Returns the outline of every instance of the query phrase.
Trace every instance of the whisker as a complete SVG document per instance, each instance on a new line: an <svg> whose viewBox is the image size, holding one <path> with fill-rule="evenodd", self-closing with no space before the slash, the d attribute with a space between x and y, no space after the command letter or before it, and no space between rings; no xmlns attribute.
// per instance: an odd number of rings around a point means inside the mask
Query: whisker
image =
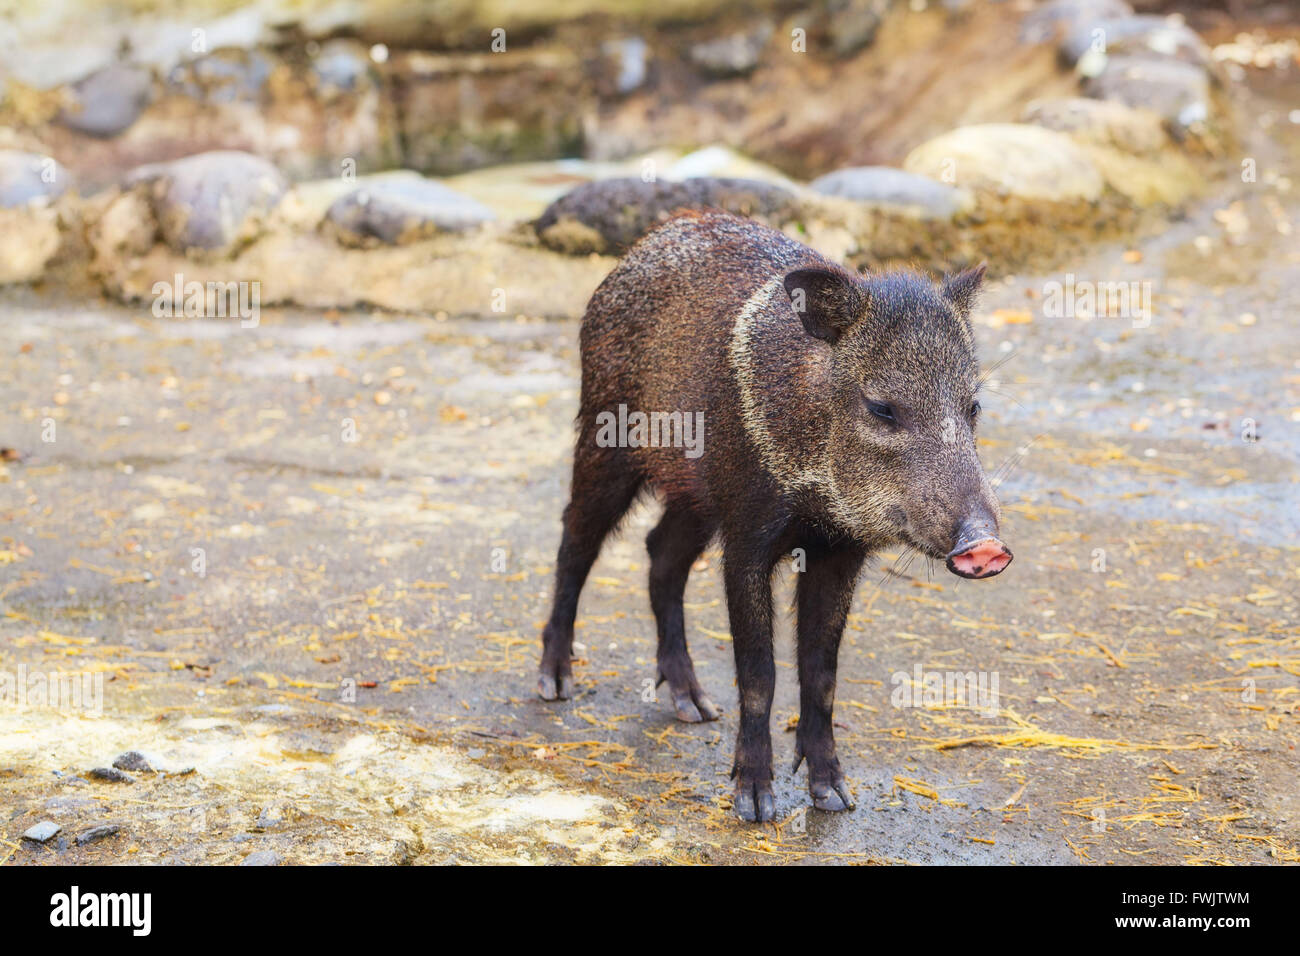
<svg viewBox="0 0 1300 956"><path fill-rule="evenodd" d="M1014 470L1023 460L1034 443L1041 438L1046 437L1046 433L1040 433L1008 455L999 465L990 476L990 485L996 489L1009 477Z"/></svg>
<svg viewBox="0 0 1300 956"><path fill-rule="evenodd" d="M904 566L903 570L905 573L907 567L914 558L916 553L914 548L910 545L905 545L904 549L895 559L891 566L883 571L872 592L871 597L874 598L877 592L882 589L886 579L899 573L896 569L901 561L905 558L909 558L908 564Z"/></svg>
<svg viewBox="0 0 1300 956"><path fill-rule="evenodd" d="M1030 411L1016 398L997 389L990 386L984 386L983 390L996 395L1016 405L1021 410L1026 412Z"/></svg>
<svg viewBox="0 0 1300 956"><path fill-rule="evenodd" d="M1019 349L1017 348L1005 354L994 362L986 369L982 370L980 375L976 383L981 386L994 374L1009 362L1012 358L1017 357L1019 353Z"/></svg>

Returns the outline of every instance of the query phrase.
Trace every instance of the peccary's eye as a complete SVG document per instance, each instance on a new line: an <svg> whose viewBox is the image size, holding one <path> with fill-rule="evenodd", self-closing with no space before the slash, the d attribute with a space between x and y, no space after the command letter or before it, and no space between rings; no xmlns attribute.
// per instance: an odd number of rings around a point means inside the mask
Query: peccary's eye
<svg viewBox="0 0 1300 956"><path fill-rule="evenodd" d="M970 416L972 420L978 417L981 410L980 402L974 401L970 409Z"/></svg>
<svg viewBox="0 0 1300 956"><path fill-rule="evenodd" d="M896 424L897 420L893 406L886 403L868 400L866 404L869 413L880 420Z"/></svg>

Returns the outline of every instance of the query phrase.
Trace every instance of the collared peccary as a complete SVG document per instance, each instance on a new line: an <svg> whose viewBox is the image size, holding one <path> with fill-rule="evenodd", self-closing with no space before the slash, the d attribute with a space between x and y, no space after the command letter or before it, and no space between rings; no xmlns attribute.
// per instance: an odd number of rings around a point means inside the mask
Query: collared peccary
<svg viewBox="0 0 1300 956"><path fill-rule="evenodd" d="M885 546L909 545L966 578L997 575L1013 557L997 537L1000 509L975 451L979 374L969 313L983 277L983 266L948 278L939 286L914 273L860 276L752 220L710 212L680 214L643 237L594 292L581 328L582 384L570 502L564 512L553 609L544 633L538 693L547 700L572 697L571 646L578 595L603 542L643 489L656 491L666 508L648 539L650 600L658 626L658 682L668 684L677 716L684 721L716 720L721 712L698 684L684 634L683 595L690 568L716 534L721 536L726 597L735 652L740 714L733 770L736 812L748 821L774 818L769 720L774 688L772 577L777 563L801 548L796 594L800 716L796 733L794 770L807 759L812 801L821 810L843 810L852 805L836 754L832 725L838 646L864 559ZM607 425L620 406L644 413L704 414L701 453L692 458L668 441L612 440Z"/></svg>

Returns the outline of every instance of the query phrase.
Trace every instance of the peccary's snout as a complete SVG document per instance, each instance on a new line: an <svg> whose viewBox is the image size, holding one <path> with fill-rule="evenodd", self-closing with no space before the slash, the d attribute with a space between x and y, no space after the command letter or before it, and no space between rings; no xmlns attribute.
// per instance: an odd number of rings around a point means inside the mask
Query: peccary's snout
<svg viewBox="0 0 1300 956"><path fill-rule="evenodd" d="M964 520L959 528L956 545L946 558L946 566L953 573L963 577L976 579L991 577L1001 572L1012 562L1013 555L1009 548L997 537L997 522L990 515L982 515Z"/></svg>

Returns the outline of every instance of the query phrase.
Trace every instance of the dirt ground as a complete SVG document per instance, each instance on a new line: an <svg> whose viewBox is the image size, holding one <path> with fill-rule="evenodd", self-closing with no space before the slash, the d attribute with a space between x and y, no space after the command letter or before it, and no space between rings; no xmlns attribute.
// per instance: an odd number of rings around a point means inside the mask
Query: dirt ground
<svg viewBox="0 0 1300 956"><path fill-rule="evenodd" d="M99 709L7 701L0 708L0 858L10 865L68 862L301 863L571 862L1300 863L1300 616L1300 342L1299 131L1283 99L1261 96L1248 111L1257 182L1227 181L1160 236L1099 249L1055 274L994 277L976 322L986 362L1004 361L987 396L982 451L1000 486L1015 564L995 581L971 582L885 553L860 586L841 656L836 735L857 808L836 816L810 810L803 774L789 775L797 694L788 617L781 621L774 725L779 823L745 826L728 813L736 696L716 550L701 559L687 591L688 634L702 683L726 711L718 724L682 725L652 692L655 629L645 592L644 536L656 518L653 502L639 508L595 568L579 614L578 700L553 706L534 697L535 667L567 483L577 391L576 321L266 312L255 330L232 321L155 319L148 310L62 299L55 290L8 290L0 300L0 445L13 450L0 465L0 674L92 673L102 679ZM1070 272L1080 281L1132 280L1151 289L1151 322L1125 315L1052 316L1043 291ZM998 681L997 707L894 706L918 666L924 673L975 672ZM130 749L144 752L155 770L112 783L91 773ZM44 845L20 837L43 819L63 828Z"/></svg>

